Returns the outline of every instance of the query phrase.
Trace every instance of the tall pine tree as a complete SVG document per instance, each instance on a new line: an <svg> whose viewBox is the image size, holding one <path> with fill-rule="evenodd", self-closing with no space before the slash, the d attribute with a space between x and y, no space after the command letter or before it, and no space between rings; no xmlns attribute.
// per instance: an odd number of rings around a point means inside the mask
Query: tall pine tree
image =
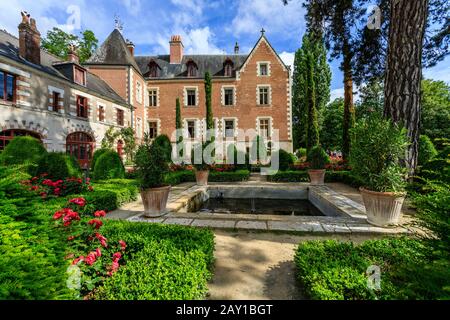
<svg viewBox="0 0 450 320"><path fill-rule="evenodd" d="M183 157L183 149L181 145L183 141L183 136L181 130L182 130L182 126L181 111L180 102L179 98L176 98L176 131L177 153L178 157Z"/></svg>
<svg viewBox="0 0 450 320"><path fill-rule="evenodd" d="M206 115L206 125L207 133L206 140L209 144L209 142L214 142L215 138L210 132L210 131L214 129L214 123L212 109L212 82L211 77L209 72L205 72L205 81L204 79L205 86L205 93Z"/></svg>

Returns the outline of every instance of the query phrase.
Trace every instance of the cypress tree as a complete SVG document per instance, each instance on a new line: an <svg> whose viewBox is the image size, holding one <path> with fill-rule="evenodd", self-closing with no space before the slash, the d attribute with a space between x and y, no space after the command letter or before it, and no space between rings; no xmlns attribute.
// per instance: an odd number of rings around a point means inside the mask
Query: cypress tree
<svg viewBox="0 0 450 320"><path fill-rule="evenodd" d="M183 152L182 148L180 149L179 150L179 145L183 140L183 135L181 134L179 134L179 130L183 129L182 128L182 124L181 113L180 101L179 98L176 98L176 126L177 134L176 138L177 146L177 154L180 158L181 157L183 156Z"/></svg>
<svg viewBox="0 0 450 320"><path fill-rule="evenodd" d="M314 75L314 57L312 53L308 53L306 56L306 64L307 68L306 79L306 83L305 104L307 108L308 114L306 142L307 149L308 153L312 147L319 145L319 136L318 119L316 105L316 89Z"/></svg>
<svg viewBox="0 0 450 320"><path fill-rule="evenodd" d="M214 128L214 124L212 110L211 95L212 97L212 88L211 77L208 71L205 74L205 91L206 113L206 127L208 131L213 129ZM213 142L215 138L213 137L215 136L209 136L209 132L206 138L207 142Z"/></svg>

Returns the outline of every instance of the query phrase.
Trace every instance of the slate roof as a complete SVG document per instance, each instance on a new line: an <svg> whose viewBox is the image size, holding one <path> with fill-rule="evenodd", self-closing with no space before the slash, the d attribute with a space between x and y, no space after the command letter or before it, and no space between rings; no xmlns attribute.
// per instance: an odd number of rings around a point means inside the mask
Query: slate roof
<svg viewBox="0 0 450 320"><path fill-rule="evenodd" d="M127 102L122 98L104 81L95 75L89 72L86 73L86 81L87 83L86 88L75 83L56 68L54 65L59 63L63 63L62 59L51 54L41 49L41 64L39 65L34 64L20 57L19 52L19 39L10 34L4 30L0 30L0 56L4 56L17 62L46 73L50 75L58 77L64 80L72 82L74 87L83 91L83 89L87 89L104 97L118 104L128 106Z"/></svg>
<svg viewBox="0 0 450 320"><path fill-rule="evenodd" d="M140 70L134 58L127 47L126 42L119 30L115 29L114 30L103 43L96 51L89 60L85 62L85 65L96 65L100 64L105 65L114 65L133 66L137 71L141 71Z"/></svg>
<svg viewBox="0 0 450 320"><path fill-rule="evenodd" d="M186 77L187 75L187 61L192 60L197 66L197 77L202 79L208 70L212 77L224 77L224 62L228 59L232 61L234 66L233 69L232 77L235 77L235 71L240 69L240 68L244 63L248 56L249 55L236 55L232 54L230 55L184 55L181 64L170 64L170 55L146 56L136 56L135 59L143 75L146 76L149 71L149 63L152 61L156 62L160 69L159 68L158 78L151 78L154 79L168 79Z"/></svg>

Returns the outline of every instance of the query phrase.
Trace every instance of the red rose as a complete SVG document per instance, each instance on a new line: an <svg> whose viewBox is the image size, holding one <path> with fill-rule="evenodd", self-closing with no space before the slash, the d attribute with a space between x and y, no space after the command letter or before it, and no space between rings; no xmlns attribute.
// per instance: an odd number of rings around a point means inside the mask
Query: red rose
<svg viewBox="0 0 450 320"><path fill-rule="evenodd" d="M79 263L79 262L84 260L84 256L81 256L77 258L72 262L72 265L75 265Z"/></svg>
<svg viewBox="0 0 450 320"><path fill-rule="evenodd" d="M88 265L93 265L91 264L95 263L97 256L96 258L96 253L94 252L92 252L88 254L85 259L85 263Z"/></svg>
<svg viewBox="0 0 450 320"><path fill-rule="evenodd" d="M120 244L122 250L124 251L126 248L126 244L123 240L119 240L119 244Z"/></svg>
<svg viewBox="0 0 450 320"><path fill-rule="evenodd" d="M86 202L87 201L83 198L74 198L69 201L69 203L72 203L82 207L85 206Z"/></svg>
<svg viewBox="0 0 450 320"><path fill-rule="evenodd" d="M88 191L93 191L94 190L92 186L89 186L88 189Z"/></svg>
<svg viewBox="0 0 450 320"><path fill-rule="evenodd" d="M101 255L101 249L99 248L97 248L95 252L96 256L97 257L101 257L102 253Z"/></svg>
<svg viewBox="0 0 450 320"><path fill-rule="evenodd" d="M88 222L89 225L93 225L95 229L99 229L103 224L102 221L101 221L97 219L93 219Z"/></svg>
<svg viewBox="0 0 450 320"><path fill-rule="evenodd" d="M94 214L95 217L102 217L106 216L106 212L103 210L99 210L101 211L96 211Z"/></svg>
<svg viewBox="0 0 450 320"><path fill-rule="evenodd" d="M66 239L69 241L71 241L75 239L75 236L70 236Z"/></svg>
<svg viewBox="0 0 450 320"><path fill-rule="evenodd" d="M113 260L114 262L118 262L120 260L121 256L122 256L120 252L117 252L113 254Z"/></svg>
<svg viewBox="0 0 450 320"><path fill-rule="evenodd" d="M98 233L95 233L95 236L100 242L103 247L107 247L107 239L102 235Z"/></svg>

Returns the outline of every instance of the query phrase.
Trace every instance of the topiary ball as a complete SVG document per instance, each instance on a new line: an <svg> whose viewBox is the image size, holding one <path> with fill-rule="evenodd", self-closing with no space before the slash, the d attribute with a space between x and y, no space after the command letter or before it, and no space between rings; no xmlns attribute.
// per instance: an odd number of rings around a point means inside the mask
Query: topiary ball
<svg viewBox="0 0 450 320"><path fill-rule="evenodd" d="M307 160L310 164L311 169L325 169L325 166L330 163L330 159L329 157L322 147L318 146L314 146L308 153Z"/></svg>
<svg viewBox="0 0 450 320"><path fill-rule="evenodd" d="M47 153L46 149L40 141L35 138L28 136L24 136L22 137L17 137L10 141L9 143L0 155L0 163L7 165L15 165L27 163L37 163L40 158L43 154Z"/></svg>
<svg viewBox="0 0 450 320"><path fill-rule="evenodd" d="M55 180L63 180L69 177L81 177L81 170L79 166L78 161L72 156L61 153L50 152L41 157L38 162L34 174L37 176L45 173L48 174L48 178Z"/></svg>
<svg viewBox="0 0 450 320"><path fill-rule="evenodd" d="M286 151L282 149L278 150L280 151L275 152L273 156L278 156L279 158L279 170L282 171L287 171L294 162L292 155Z"/></svg>
<svg viewBox="0 0 450 320"><path fill-rule="evenodd" d="M97 149L94 153L91 162L91 170L94 170L96 161L98 160L100 156L104 154L106 152L112 149L102 148L101 149Z"/></svg>
<svg viewBox="0 0 450 320"><path fill-rule="evenodd" d="M125 169L122 160L117 152L110 150L108 150L99 157L95 164L93 176L95 180L118 179L123 179L125 176Z"/></svg>

